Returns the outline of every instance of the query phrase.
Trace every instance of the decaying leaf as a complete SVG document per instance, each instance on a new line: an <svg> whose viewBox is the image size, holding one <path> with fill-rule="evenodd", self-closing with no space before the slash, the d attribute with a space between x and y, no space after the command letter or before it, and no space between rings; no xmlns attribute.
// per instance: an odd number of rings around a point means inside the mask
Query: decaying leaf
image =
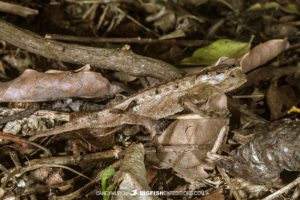
<svg viewBox="0 0 300 200"><path fill-rule="evenodd" d="M251 11L261 10L272 9L280 9L285 12L291 14L300 14L298 7L296 4L290 3L284 6L283 6L276 2L272 1L272 2L261 3L257 3L251 6L246 10Z"/></svg>
<svg viewBox="0 0 300 200"><path fill-rule="evenodd" d="M271 119L274 120L278 119L287 115L288 114L288 110L294 105L296 105L299 101L294 90L291 86L287 85L281 86L280 87L276 86L276 84L272 83L267 93L267 101L271 114Z"/></svg>
<svg viewBox="0 0 300 200"><path fill-rule="evenodd" d="M177 151L169 152L158 152L156 156L160 161L161 167L168 168L172 167L177 174L181 177L190 182L203 179L208 177L206 170L212 170L214 166L205 161L206 155L211 148L219 132L224 125L228 124L228 119L196 119L194 120L180 120L176 121L170 125L159 139L159 143L162 145L172 145L176 150L176 147L194 145L198 145L199 149L188 152L175 152Z"/></svg>
<svg viewBox="0 0 300 200"><path fill-rule="evenodd" d="M288 114L295 113L300 113L300 108L299 108L295 106L294 106L288 110Z"/></svg>
<svg viewBox="0 0 300 200"><path fill-rule="evenodd" d="M240 63L241 68L242 66L242 71L245 73L249 72L266 63L274 58L289 47L289 42L285 39L273 39L275 40L270 40L264 43L260 44L253 48L250 52L245 54L241 60Z"/></svg>
<svg viewBox="0 0 300 200"><path fill-rule="evenodd" d="M116 127L116 128L98 129L97 128L89 130L82 131L82 132L80 135L81 138L85 138L84 139L90 146L95 148L96 149L106 149L111 148L114 144L114 133L120 130L121 129L120 127Z"/></svg>
<svg viewBox="0 0 300 200"><path fill-rule="evenodd" d="M181 151L165 152L158 152L156 155L159 160L162 167L169 168L173 168L177 172L179 176L183 177L185 180L190 181L200 180L205 178L209 175L205 171L213 168L213 166L205 161L206 155L209 150L211 150L216 138L222 127L228 124L229 120L225 118L205 118L199 119L176 120L164 131L162 135L158 137L158 144L164 146L173 146L175 150L178 147L182 147L192 145L198 145L199 148L188 152ZM225 95L221 95L217 95L207 103L211 105L205 106L207 110L227 110L227 100ZM221 99L222 102L218 101ZM225 98L221 97L225 96Z"/></svg>
<svg viewBox="0 0 300 200"><path fill-rule="evenodd" d="M129 194L136 194L134 195L118 195L112 196L112 200L138 200L142 199L149 200L157 199L156 196L150 195L143 195L139 192L144 191L149 191L151 190L147 182L146 177L146 171L144 163L144 149L142 144L133 144L126 149L126 150L124 159L121 166L119 170L115 175L114 179L119 183L117 190Z"/></svg>
<svg viewBox="0 0 300 200"><path fill-rule="evenodd" d="M273 124L270 131L261 134L257 134L253 140L234 151L231 158L225 158L218 161L218 165L226 169L231 175L243 178L257 184L270 184L280 178L280 174L283 170L292 171L300 171L299 153L300 145L299 137L300 121L294 120L295 121L290 120L286 121L284 120Z"/></svg>
<svg viewBox="0 0 300 200"><path fill-rule="evenodd" d="M17 78L11 81L2 83L0 85L0 102L31 102L48 101L72 97L95 98L100 98L114 94L120 89L117 86L110 84L108 80L99 73L88 71L82 70L76 72L66 71L67 72L59 71L50 71L46 73L37 72L37 71L28 69L30 70L25 70L23 74Z"/></svg>
<svg viewBox="0 0 300 200"><path fill-rule="evenodd" d="M224 56L233 58L237 58L243 55L249 51L251 44L251 42L248 43L242 42L226 39L221 39L214 42L208 46L206 47L200 48L195 51L191 57L185 58L182 60L181 64L186 65L211 65L215 63L220 57L224 57Z"/></svg>

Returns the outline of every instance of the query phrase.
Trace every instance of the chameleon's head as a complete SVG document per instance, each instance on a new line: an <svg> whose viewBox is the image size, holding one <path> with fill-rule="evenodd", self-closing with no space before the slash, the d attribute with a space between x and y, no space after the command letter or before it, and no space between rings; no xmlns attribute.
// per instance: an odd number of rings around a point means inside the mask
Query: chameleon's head
<svg viewBox="0 0 300 200"><path fill-rule="evenodd" d="M240 67L233 67L235 68L228 69L224 74L224 81L217 85L225 92L229 92L235 90L239 88L247 82L246 75L242 72Z"/></svg>

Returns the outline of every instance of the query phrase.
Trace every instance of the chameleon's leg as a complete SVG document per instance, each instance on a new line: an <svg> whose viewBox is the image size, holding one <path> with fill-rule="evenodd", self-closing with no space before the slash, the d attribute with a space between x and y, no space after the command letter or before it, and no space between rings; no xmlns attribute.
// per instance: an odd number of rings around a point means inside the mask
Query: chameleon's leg
<svg viewBox="0 0 300 200"><path fill-rule="evenodd" d="M182 106L196 114L198 114L202 117L209 118L227 118L231 115L227 107L227 99L226 95L222 94L218 94L213 96L209 99L207 100L195 101L192 96L191 98L190 96L184 97L180 99L180 104L181 102Z"/></svg>
<svg viewBox="0 0 300 200"><path fill-rule="evenodd" d="M229 127L227 126L223 126L218 135L218 137L217 137L215 142L211 150L207 152L207 156L208 160L213 162L220 159L221 158L223 157L219 155L218 156L218 152L224 142L226 137L227 137L229 129Z"/></svg>

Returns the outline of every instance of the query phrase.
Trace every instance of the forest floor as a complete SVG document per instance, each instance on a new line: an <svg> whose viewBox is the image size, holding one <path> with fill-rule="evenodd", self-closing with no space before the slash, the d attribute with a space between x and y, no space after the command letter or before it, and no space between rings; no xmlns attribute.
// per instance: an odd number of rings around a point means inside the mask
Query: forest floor
<svg viewBox="0 0 300 200"><path fill-rule="evenodd" d="M0 3L0 199L105 199L193 199L198 200L251 199L300 199L300 190L298 174L300 170L300 122L299 118L300 92L300 1L188 0L59 0L36 1L5 0Z"/></svg>

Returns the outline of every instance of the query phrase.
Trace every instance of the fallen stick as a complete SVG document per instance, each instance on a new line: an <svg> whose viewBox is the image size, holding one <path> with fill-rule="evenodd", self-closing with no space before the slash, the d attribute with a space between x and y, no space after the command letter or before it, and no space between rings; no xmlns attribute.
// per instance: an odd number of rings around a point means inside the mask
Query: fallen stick
<svg viewBox="0 0 300 200"><path fill-rule="evenodd" d="M24 17L35 15L36 15L40 12L38 10L14 4L6 2L4 2L0 1L0 12L10 13L16 15Z"/></svg>
<svg viewBox="0 0 300 200"><path fill-rule="evenodd" d="M202 46L208 43L208 41L202 40L184 40L170 39L164 40L152 38L143 38L139 37L125 38L118 38L98 37L83 37L67 35L55 34L46 34L44 38L49 39L63 41L75 42L84 43L124 43L128 44L132 43L137 44L150 44L171 45L179 45L191 47L198 46Z"/></svg>
<svg viewBox="0 0 300 200"><path fill-rule="evenodd" d="M181 77L182 75L180 70L165 62L151 58L134 54L132 51L125 49L111 49L97 48L58 42L46 39L34 33L17 27L0 19L0 40L3 40L13 45L44 57L70 63L83 65L88 64L103 69L121 71L134 76L149 76L165 80L169 80Z"/></svg>

